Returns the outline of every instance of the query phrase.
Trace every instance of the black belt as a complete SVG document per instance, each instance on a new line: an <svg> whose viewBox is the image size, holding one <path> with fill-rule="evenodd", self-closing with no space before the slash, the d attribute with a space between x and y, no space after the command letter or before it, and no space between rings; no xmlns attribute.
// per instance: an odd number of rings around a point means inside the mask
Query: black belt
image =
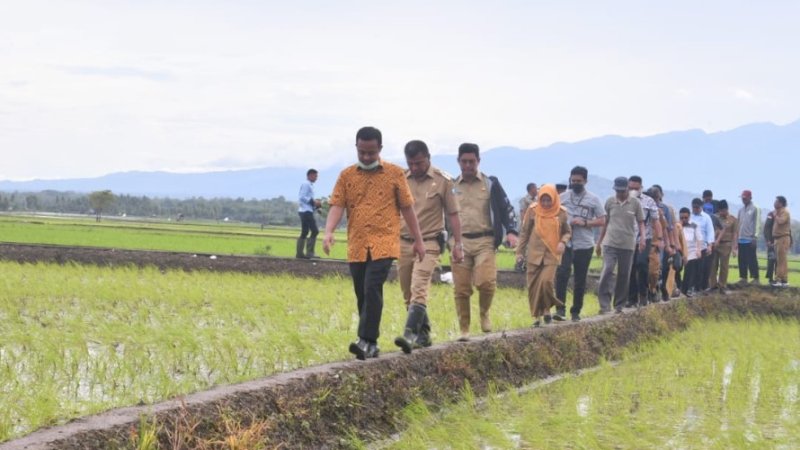
<svg viewBox="0 0 800 450"><path fill-rule="evenodd" d="M414 239L409 237L402 236L399 238L404 241L413 243L414 241ZM436 241L438 240L438 236L433 236L435 237L423 238L423 241Z"/></svg>
<svg viewBox="0 0 800 450"><path fill-rule="evenodd" d="M469 239L474 239L483 237L494 236L494 231L484 231L486 232L470 233L464 233L463 232L462 237Z"/></svg>

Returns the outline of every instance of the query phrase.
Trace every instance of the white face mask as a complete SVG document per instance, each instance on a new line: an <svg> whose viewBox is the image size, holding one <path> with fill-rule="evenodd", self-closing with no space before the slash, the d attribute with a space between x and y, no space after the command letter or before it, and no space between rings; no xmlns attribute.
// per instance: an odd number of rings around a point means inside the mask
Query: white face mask
<svg viewBox="0 0 800 450"><path fill-rule="evenodd" d="M368 165L365 164L360 161L357 162L357 166L363 170L365 170L370 171L375 169L379 166L380 162L379 159Z"/></svg>
<svg viewBox="0 0 800 450"><path fill-rule="evenodd" d="M636 198L639 198L640 194L640 191L631 189L633 190L629 190L630 195Z"/></svg>

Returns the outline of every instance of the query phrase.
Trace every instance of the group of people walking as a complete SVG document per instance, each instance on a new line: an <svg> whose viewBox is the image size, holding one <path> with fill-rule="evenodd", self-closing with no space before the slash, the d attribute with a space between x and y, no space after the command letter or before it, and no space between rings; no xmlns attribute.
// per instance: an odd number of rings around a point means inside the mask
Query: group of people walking
<svg viewBox="0 0 800 450"><path fill-rule="evenodd" d="M374 127L363 127L356 134L357 163L341 171L329 200L330 207L324 233L323 250L327 255L335 242L334 231L346 212L347 216L348 258L359 314L358 338L348 348L358 359L377 357L383 302L383 288L393 261L397 260L398 277L407 311L404 333L394 341L405 353L431 345L427 300L432 276L446 246L450 249L455 305L461 340L470 339L472 293L478 291L480 329L486 333L493 331L490 312L497 284L496 252L501 243L516 248L517 268L525 267L530 312L535 326L566 320L567 285L573 279L573 301L568 314L572 321L580 321L589 266L594 252L602 256L603 265L598 292L601 313L621 312L624 306L641 306L683 293L688 296L707 289L726 290L730 253L738 253L741 282L759 281L755 251L762 223L749 191L741 193L744 206L736 219L729 214L726 201L714 201L711 196L693 200L691 209L682 207L678 214L663 201L663 191L657 184L643 193L641 176L621 177L614 180L615 195L603 202L586 188L589 170L578 165L570 171L569 186L529 184L519 227L516 212L497 177L481 173L479 145L464 142L458 150L459 175L454 178L431 164L428 146L415 139L404 146L407 170L381 159L382 133ZM791 240L790 218L785 198L777 197L774 211L768 215L769 239L777 261L775 284L788 285L786 260ZM303 234L298 242L298 257L312 256L316 227L309 224L310 238L306 234L306 215L320 205L312 198L316 171L311 170L300 194Z"/></svg>

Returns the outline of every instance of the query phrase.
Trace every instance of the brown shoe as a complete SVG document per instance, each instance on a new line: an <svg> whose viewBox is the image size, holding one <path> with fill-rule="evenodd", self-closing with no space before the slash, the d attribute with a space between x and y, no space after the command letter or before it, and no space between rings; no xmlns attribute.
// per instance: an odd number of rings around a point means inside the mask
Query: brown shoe
<svg viewBox="0 0 800 450"><path fill-rule="evenodd" d="M484 314L483 316L482 314L480 319L481 325L481 330L485 333L490 333L492 330L492 326L490 318L489 319L488 314Z"/></svg>
<svg viewBox="0 0 800 450"><path fill-rule="evenodd" d="M460 336L457 340L461 342L465 342L469 341L470 335L471 334L467 331L462 331Z"/></svg>

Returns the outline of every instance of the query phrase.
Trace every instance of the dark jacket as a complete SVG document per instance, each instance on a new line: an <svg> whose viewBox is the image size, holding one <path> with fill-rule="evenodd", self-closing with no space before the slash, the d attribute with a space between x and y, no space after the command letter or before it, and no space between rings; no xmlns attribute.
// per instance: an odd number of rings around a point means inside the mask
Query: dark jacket
<svg viewBox="0 0 800 450"><path fill-rule="evenodd" d="M773 232L774 217L775 213L774 210L768 214L764 227L764 236L766 244L770 244L774 243Z"/></svg>
<svg viewBox="0 0 800 450"><path fill-rule="evenodd" d="M491 221L493 226L494 236L494 244L497 249L503 241L504 237L507 233L519 235L519 232L515 210L508 198L507 195L496 176L486 176L485 178L490 194L490 201Z"/></svg>

